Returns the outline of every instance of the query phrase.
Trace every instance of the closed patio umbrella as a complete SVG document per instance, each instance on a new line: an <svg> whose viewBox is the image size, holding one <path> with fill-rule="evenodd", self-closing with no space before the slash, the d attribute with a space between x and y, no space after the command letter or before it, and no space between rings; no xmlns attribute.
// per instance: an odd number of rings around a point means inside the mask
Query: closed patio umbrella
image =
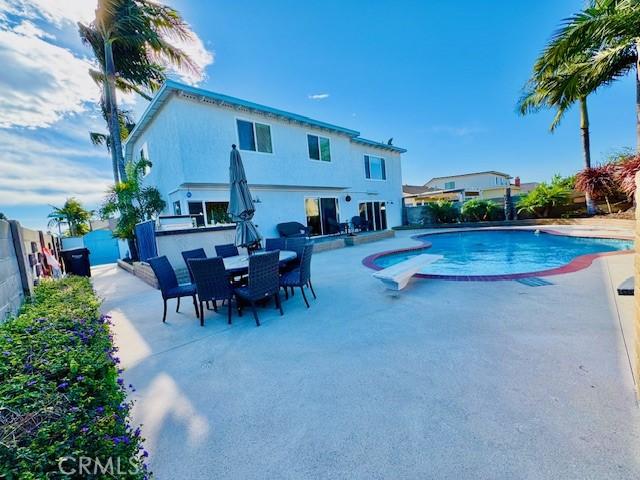
<svg viewBox="0 0 640 480"><path fill-rule="evenodd" d="M248 247L254 245L262 239L252 221L255 210L254 204L250 194L244 169L239 151L236 149L236 145L232 145L232 150L230 156L230 199L228 212L234 222L236 222L236 238L235 242L236 246Z"/></svg>

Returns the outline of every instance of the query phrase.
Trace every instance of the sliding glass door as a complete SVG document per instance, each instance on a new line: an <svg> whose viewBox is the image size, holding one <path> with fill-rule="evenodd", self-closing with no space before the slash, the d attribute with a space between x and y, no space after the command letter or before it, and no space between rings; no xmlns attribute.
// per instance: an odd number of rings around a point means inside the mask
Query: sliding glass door
<svg viewBox="0 0 640 480"><path fill-rule="evenodd" d="M370 229L375 230L383 230L387 229L386 202L363 202L359 204L359 211L360 217L368 223Z"/></svg>
<svg viewBox="0 0 640 480"><path fill-rule="evenodd" d="M338 202L336 198L328 197L314 197L305 199L305 208L307 220L307 225L310 230L310 235L314 236L321 235L327 235L337 233L337 227L339 220Z"/></svg>

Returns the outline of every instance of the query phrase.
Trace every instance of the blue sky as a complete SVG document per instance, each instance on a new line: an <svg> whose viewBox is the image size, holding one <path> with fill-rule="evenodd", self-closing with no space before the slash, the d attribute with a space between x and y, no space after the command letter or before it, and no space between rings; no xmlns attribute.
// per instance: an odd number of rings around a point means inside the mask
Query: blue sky
<svg viewBox="0 0 640 480"><path fill-rule="evenodd" d="M546 180L555 173L570 174L582 166L577 111L570 112L556 134L548 134L551 112L520 118L514 108L535 58L561 20L581 8L583 0L523 2L426 2L357 1L287 2L173 0L168 2L182 13L197 36L188 48L205 68L203 78L181 78L203 87L358 130L367 138L384 141L393 136L395 144L409 149L403 158L403 183L420 184L435 176L490 169L501 170L528 181ZM56 0L0 0L0 63L13 66L0 72L0 211L30 227L44 227L50 204L60 204L72 194L96 209L111 176L109 157L89 143L87 130L105 130L94 104L98 93L85 74L91 54L78 41L74 21L90 18L93 8L91 0L60 2ZM635 143L634 84L629 77L590 98L593 155L595 161ZM146 102L132 97L123 99L126 107L140 113Z"/></svg>

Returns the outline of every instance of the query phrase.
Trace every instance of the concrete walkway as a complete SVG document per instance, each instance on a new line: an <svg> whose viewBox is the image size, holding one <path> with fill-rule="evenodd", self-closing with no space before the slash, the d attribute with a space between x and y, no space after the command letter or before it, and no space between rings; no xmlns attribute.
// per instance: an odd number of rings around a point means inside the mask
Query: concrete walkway
<svg viewBox="0 0 640 480"><path fill-rule="evenodd" d="M631 321L632 300L616 298L612 288L633 270L631 254L599 259L585 271L547 278L553 285L532 288L514 281L482 283L415 280L398 295L387 294L360 261L368 254L416 244L404 231L395 239L315 254L312 273L318 298L307 311L299 294L284 303L285 317L272 308L260 310L262 326L257 329L249 314L227 326L224 315L208 312L205 328L200 327L187 300L178 314L170 311L167 324L161 324L162 303L158 292L113 265L94 269L93 281L104 302L103 311L112 314L126 382L134 384L134 421L142 424L153 471L159 479L599 479L640 479L640 420L623 332Z"/></svg>

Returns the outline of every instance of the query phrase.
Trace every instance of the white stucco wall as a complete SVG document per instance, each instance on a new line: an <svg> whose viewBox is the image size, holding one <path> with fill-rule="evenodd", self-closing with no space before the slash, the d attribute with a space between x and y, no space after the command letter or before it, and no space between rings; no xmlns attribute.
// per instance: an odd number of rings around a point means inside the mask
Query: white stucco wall
<svg viewBox="0 0 640 480"><path fill-rule="evenodd" d="M270 124L273 154L248 151L240 151L253 196L261 200L256 206L255 222L264 236L276 235L275 224L287 221L298 221L306 225L304 197L338 197L341 222L358 214L358 204L362 201L387 202L388 227L401 225L402 186L400 154L375 147L352 142L349 136L306 127L259 114L248 113L182 97L173 93L133 145L134 158L145 143L153 168L144 180L147 184L157 186L168 205L165 213L173 213L173 201L181 201L182 213L187 213L187 201L227 201L229 153L233 144L238 144L236 118ZM308 159L307 133L330 138L331 163ZM383 181L365 179L364 154L374 155L385 159L387 179ZM348 194L352 199L349 203L345 199Z"/></svg>

